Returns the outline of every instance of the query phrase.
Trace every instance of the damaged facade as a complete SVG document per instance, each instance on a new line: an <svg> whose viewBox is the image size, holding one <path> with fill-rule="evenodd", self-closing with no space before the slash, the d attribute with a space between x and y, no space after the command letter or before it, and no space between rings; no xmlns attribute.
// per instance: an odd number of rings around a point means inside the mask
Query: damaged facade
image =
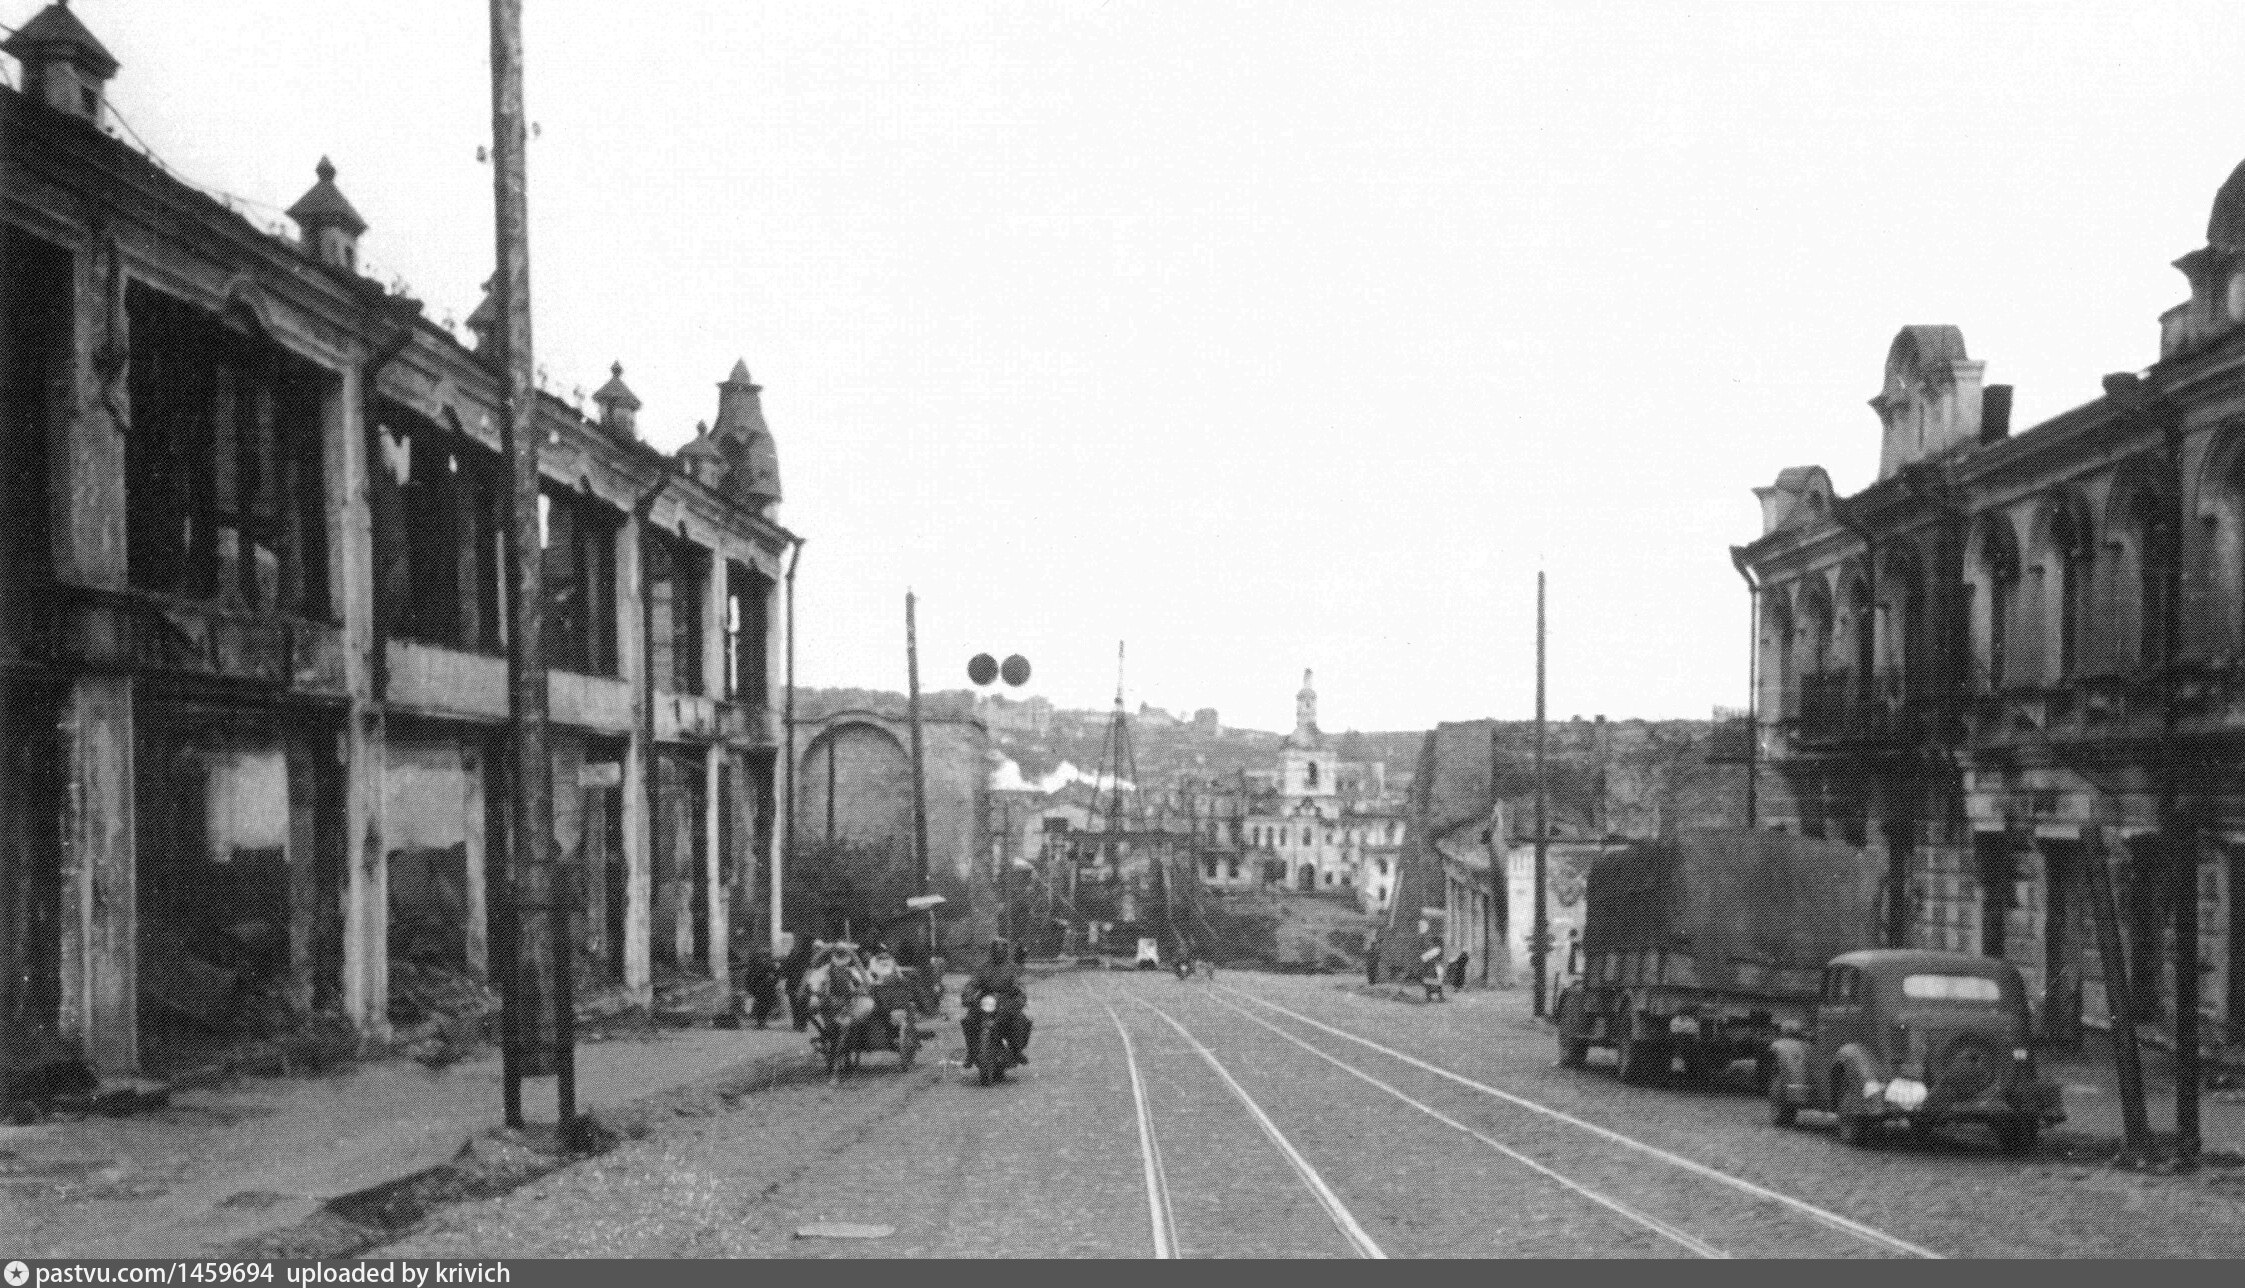
<svg viewBox="0 0 2245 1288"><path fill-rule="evenodd" d="M1887 934L1891 942L2006 956L2027 972L2047 1036L2064 1042L2109 1008L2089 905L2092 864L2110 872L2138 1015L2166 1019L2195 992L2203 1034L2236 1042L2245 1023L2245 799L2236 792L2245 761L2245 287L2245 166L2216 196L2205 245L2178 260L2192 297L2163 316L2159 359L2143 372L2106 376L2104 396L2015 435L2008 434L2009 388L1987 385L1954 326L1909 326L1894 337L1876 398L1883 438L1878 480L1852 497L1838 498L1822 468L1791 468L1761 490L1764 535L1733 554L1758 587L1758 718L1771 775L1763 780L1765 822L1869 847L1888 856ZM2196 979L2175 977L2179 935L2195 936Z"/></svg>
<svg viewBox="0 0 2245 1288"><path fill-rule="evenodd" d="M298 236L268 234L109 136L102 93L118 65L68 9L39 13L1 46L21 63L23 91L0 90L0 268L0 483L11 520L0 531L0 1071L67 1053L107 1072L174 1067L207 1046L331 1012L376 1039L487 976L503 918L506 478L497 438L501 385L484 356L358 271L359 218L326 163L291 212ZM786 548L774 445L745 366L721 383L715 423L673 458L640 441L620 367L596 396L598 421L540 395L555 852L575 878L579 980L645 1001L665 972L724 980L734 932L765 933L760 897L775 856L779 586Z"/></svg>

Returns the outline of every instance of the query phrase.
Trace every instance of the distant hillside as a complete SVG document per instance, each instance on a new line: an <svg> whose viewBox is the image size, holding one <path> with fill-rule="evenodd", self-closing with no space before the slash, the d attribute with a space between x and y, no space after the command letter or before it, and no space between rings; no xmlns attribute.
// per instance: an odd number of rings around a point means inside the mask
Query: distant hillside
<svg viewBox="0 0 2245 1288"><path fill-rule="evenodd" d="M1727 766L1707 763L1714 727L1707 721L1590 720L1574 718L1547 723L1546 754L1552 823L1555 830L1648 835L1678 823L1727 821L1741 813L1742 775ZM1158 713L1130 721L1138 781L1162 786L1183 774L1220 775L1272 768L1285 737L1278 732L1220 727L1214 732ZM1111 711L1053 710L1040 732L1021 727L993 727L991 743L1033 781L1067 761L1088 773L1102 767ZM1488 721L1493 753L1480 772L1512 804L1516 819L1525 826L1534 789L1534 721ZM1390 786L1403 790L1415 774L1426 739L1424 731L1350 731L1333 734L1335 752L1345 761L1385 762ZM837 688L797 690L797 715L809 719L852 707L903 714L906 695L889 691ZM968 689L922 693L922 712L929 719L972 717L977 696ZM1003 709L1017 717L1023 704L1009 702Z"/></svg>

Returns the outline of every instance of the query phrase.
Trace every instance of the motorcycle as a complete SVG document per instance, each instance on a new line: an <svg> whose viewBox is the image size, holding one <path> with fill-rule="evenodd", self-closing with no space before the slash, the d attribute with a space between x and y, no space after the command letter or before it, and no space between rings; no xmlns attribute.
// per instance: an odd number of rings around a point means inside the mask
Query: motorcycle
<svg viewBox="0 0 2245 1288"><path fill-rule="evenodd" d="M978 1081L985 1086L1002 1079L1007 1069L1021 1062L1014 1045L1010 1016L1000 1012L1000 999L995 993L983 993L972 1004L974 1012L980 1019L969 1045L969 1066L977 1070Z"/></svg>

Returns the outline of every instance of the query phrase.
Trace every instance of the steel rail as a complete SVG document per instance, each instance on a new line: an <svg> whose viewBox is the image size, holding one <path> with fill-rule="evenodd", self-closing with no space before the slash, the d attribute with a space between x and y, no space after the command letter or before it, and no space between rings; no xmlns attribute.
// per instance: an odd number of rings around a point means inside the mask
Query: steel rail
<svg viewBox="0 0 2245 1288"><path fill-rule="evenodd" d="M1944 1259L1941 1254L1809 1202L1760 1185L1565 1112L1471 1078L1235 988L1223 985L1208 985L1211 990L1224 992L1483 1094L1567 1124L1683 1170L1763 1200L1781 1205L1815 1222L1894 1253L1926 1259Z"/></svg>
<svg viewBox="0 0 2245 1288"><path fill-rule="evenodd" d="M1212 1052L1178 1021L1160 1008L1139 998L1132 999L1174 1028L1216 1073L1250 1112L1266 1135L1292 1166L1357 1254L1368 1259L1387 1259L1387 1255L1356 1220L1325 1180L1288 1140L1269 1116Z"/></svg>
<svg viewBox="0 0 2245 1288"><path fill-rule="evenodd" d="M1154 1254L1157 1259L1171 1259L1179 1256L1175 1217L1164 1166L1148 1100L1136 1057L1134 1045L1126 1027L1112 1006L1103 1003L1121 1038L1133 1096L1141 1148Z"/></svg>
<svg viewBox="0 0 2245 1288"><path fill-rule="evenodd" d="M1319 1058L1585 1198L1705 1259L1727 1259L1730 1254L1674 1225L1581 1184L1526 1155L1404 1093L1393 1086L1286 1031L1229 1000L1219 997L1214 1000Z"/></svg>

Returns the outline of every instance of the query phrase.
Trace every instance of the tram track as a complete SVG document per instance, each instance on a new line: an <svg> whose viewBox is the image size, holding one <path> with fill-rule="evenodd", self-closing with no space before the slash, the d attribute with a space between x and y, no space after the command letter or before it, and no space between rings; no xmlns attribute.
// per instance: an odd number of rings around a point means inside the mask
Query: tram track
<svg viewBox="0 0 2245 1288"><path fill-rule="evenodd" d="M1855 1248L1887 1256L1940 1259L1940 1253L1798 1197L1778 1191L1519 1094L1498 1088L1443 1066L1238 989L1213 984L1201 991L1211 1000L1333 1066L1527 1166L1600 1207L1701 1256L1729 1256L1717 1243L1581 1179L1582 1167L1569 1177L1387 1083L1384 1079L1230 1000L1235 997L1333 1038L1341 1039L1469 1093L1482 1104L1492 1100L1506 1107L1536 1115L1644 1159L1655 1160L1666 1169L1742 1195L1756 1204L1837 1234Z"/></svg>

